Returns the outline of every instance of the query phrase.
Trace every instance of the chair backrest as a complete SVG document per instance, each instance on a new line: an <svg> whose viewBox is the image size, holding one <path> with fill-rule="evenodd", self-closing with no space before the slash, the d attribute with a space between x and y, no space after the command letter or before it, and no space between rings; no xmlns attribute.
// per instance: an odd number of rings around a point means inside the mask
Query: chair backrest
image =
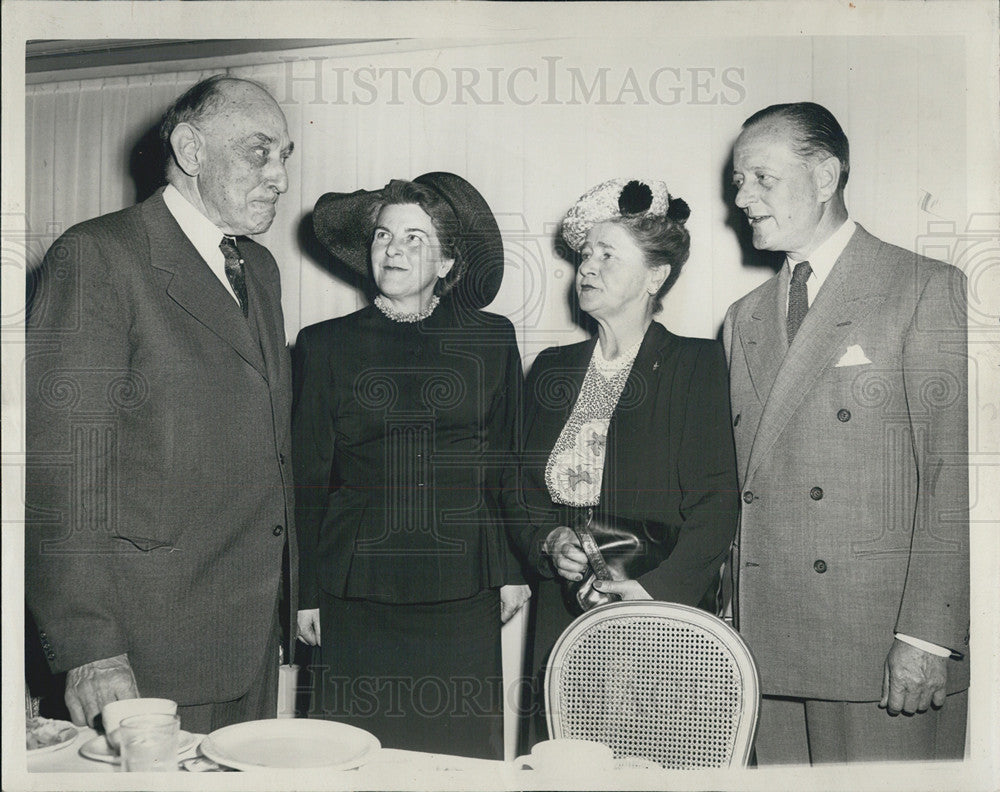
<svg viewBox="0 0 1000 792"><path fill-rule="evenodd" d="M651 601L627 601L605 605L584 613L565 630L553 648L546 671L545 684L548 729L551 737L595 740L611 747L616 758L635 757L654 761L666 768L731 767L746 766L755 739L760 701L759 675L750 651L738 633L721 620L701 610L679 604Z"/></svg>

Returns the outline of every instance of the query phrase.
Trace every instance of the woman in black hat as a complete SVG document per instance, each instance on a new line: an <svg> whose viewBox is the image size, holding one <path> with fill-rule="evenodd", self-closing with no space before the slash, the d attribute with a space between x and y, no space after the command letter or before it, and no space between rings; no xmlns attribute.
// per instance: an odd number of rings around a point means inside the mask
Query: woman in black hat
<svg viewBox="0 0 1000 792"><path fill-rule="evenodd" d="M500 627L529 596L499 515L498 500L511 470L523 375L513 329L508 319L480 311L498 292L503 270L503 248L497 223L483 197L466 181L452 174L431 172L410 182L394 181L381 190L323 195L314 211L316 236L340 261L372 278L376 293L372 304L353 314L302 329L296 342L293 442L300 549L300 639L321 647L314 671L313 716L350 723L376 734L383 746L502 759L503 749Z"/></svg>
<svg viewBox="0 0 1000 792"><path fill-rule="evenodd" d="M722 347L717 341L678 337L653 319L689 255L688 204L670 195L664 182L615 179L597 186L581 197L563 220L562 237L580 256L575 285L581 308L597 322L597 335L586 342L545 350L536 357L525 387L526 412L521 487L527 506L527 526L519 530L517 542L537 578L536 610L528 653L533 682L527 742L542 738L547 728L541 696L544 663L557 638L582 610L617 599L656 599L714 608L713 587L735 531L738 507L735 453L730 424L727 372Z"/></svg>

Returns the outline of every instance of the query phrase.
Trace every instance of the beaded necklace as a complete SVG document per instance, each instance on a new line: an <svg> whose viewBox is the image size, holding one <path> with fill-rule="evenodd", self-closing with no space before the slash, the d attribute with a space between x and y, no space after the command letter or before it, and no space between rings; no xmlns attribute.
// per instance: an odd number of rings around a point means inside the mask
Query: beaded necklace
<svg viewBox="0 0 1000 792"><path fill-rule="evenodd" d="M399 311L393 307L392 303L385 296L380 294L374 298L374 304L385 316L391 320L402 323L415 323L423 320L429 317L439 304L440 300L437 295L433 295L427 307L418 312L412 313Z"/></svg>

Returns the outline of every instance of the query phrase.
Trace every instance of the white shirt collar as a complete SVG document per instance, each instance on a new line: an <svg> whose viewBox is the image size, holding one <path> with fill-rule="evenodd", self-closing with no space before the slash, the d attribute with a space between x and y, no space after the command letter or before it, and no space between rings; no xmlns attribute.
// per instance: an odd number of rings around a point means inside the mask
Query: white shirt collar
<svg viewBox="0 0 1000 792"><path fill-rule="evenodd" d="M183 232L234 300L238 300L225 273L225 258L219 246L225 233L188 201L174 185L168 184L163 193L163 201Z"/></svg>
<svg viewBox="0 0 1000 792"><path fill-rule="evenodd" d="M856 223L848 217L843 224L811 253L808 258L812 273L807 283L809 291L810 303L828 276L836 262L848 244L856 228ZM799 262L786 256L786 265L790 270Z"/></svg>

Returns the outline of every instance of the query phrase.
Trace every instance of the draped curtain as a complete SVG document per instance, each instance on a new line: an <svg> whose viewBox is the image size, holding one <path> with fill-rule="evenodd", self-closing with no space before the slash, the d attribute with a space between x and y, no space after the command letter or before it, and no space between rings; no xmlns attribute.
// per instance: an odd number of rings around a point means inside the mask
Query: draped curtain
<svg viewBox="0 0 1000 792"><path fill-rule="evenodd" d="M593 184L619 175L659 178L691 205L692 256L658 319L676 333L716 337L727 306L770 275L769 261L755 255L747 243L744 220L732 207L728 156L742 120L772 102L811 99L830 106L850 134L853 162L847 197L852 214L875 233L912 250L934 222L965 217L965 109L962 94L964 55L960 38L668 38L614 42L543 40L495 43L386 42L346 47L261 53L253 64L225 70L266 83L285 110L296 151L289 163L290 191L280 199L276 223L259 239L273 251L281 270L288 341L305 325L354 311L364 299L315 243L308 214L318 197L328 191L351 191L438 169L461 173L481 190L499 218L507 250L506 280L493 308L514 320L527 364L541 348L584 338L568 298L574 270L558 252L557 223L573 201ZM75 222L126 206L150 193L158 177L156 125L167 104L198 79L219 71L208 59L195 71L28 85L26 156L27 224L39 243L29 249L29 267L36 265L46 242Z"/></svg>

